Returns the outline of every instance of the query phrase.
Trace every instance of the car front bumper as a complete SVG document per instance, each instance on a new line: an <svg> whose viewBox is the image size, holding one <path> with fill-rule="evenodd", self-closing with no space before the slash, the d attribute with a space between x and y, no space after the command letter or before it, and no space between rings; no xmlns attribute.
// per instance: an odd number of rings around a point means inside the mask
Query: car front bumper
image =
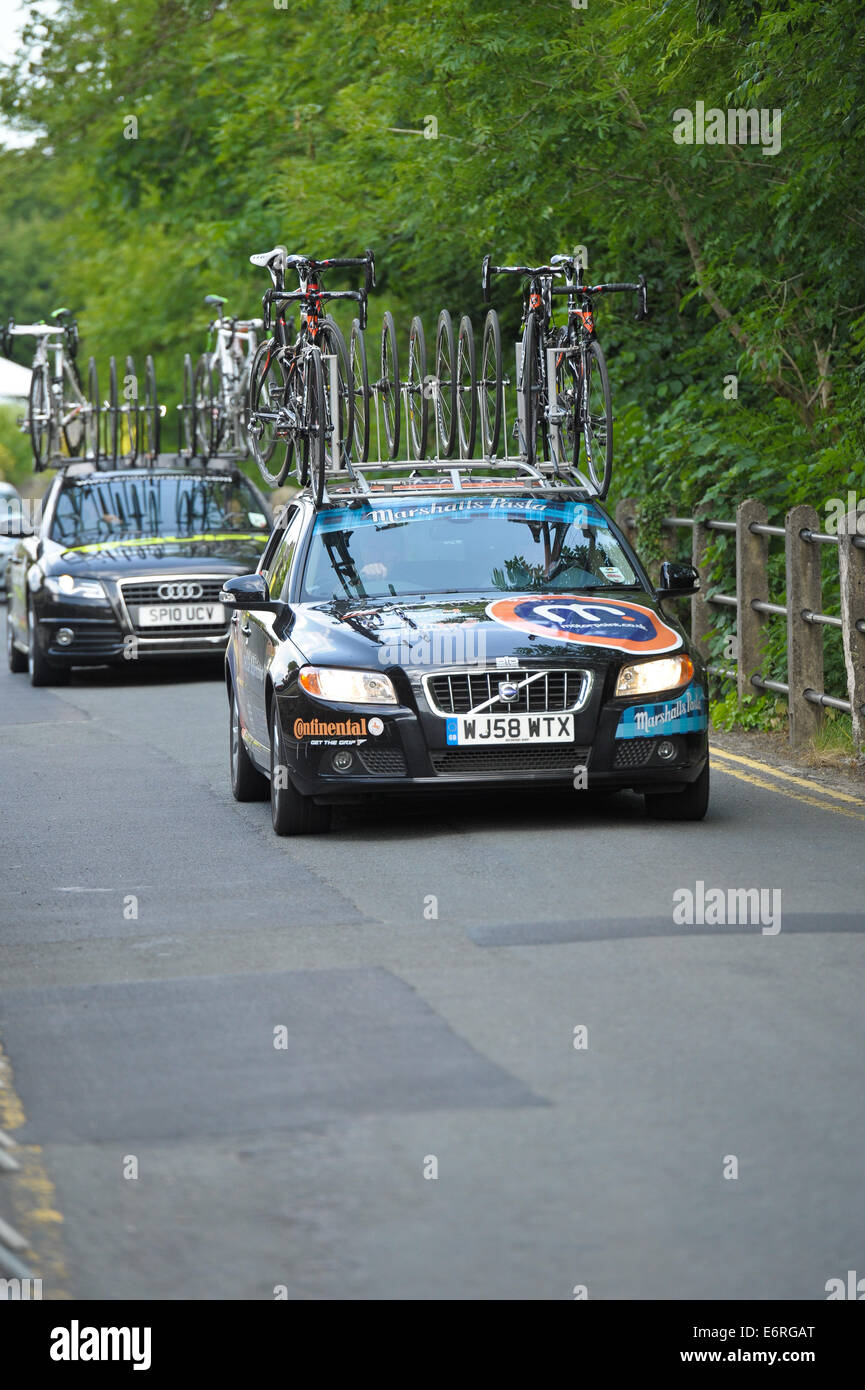
<svg viewBox="0 0 865 1390"><path fill-rule="evenodd" d="M346 802L366 795L438 791L456 793L489 787L571 787L595 790L632 788L644 792L671 792L693 782L701 774L709 754L706 729L639 738L617 737L626 701L593 702L576 716L573 742L451 747L447 744L446 719L429 709L400 706L356 706L327 704L295 693L278 697L284 752L290 776L298 791L322 804ZM338 755L344 762L346 753L352 758L349 766L340 772L333 762ZM661 757L663 743L674 744L674 756Z"/></svg>
<svg viewBox="0 0 865 1390"><path fill-rule="evenodd" d="M224 653L228 637L228 624L221 628L150 636L135 631L122 612L105 603L97 601L68 603L41 595L33 607L36 620L36 642L53 665L75 666L112 664L117 662L211 656L218 657ZM72 633L72 640L62 644L57 637L63 628Z"/></svg>

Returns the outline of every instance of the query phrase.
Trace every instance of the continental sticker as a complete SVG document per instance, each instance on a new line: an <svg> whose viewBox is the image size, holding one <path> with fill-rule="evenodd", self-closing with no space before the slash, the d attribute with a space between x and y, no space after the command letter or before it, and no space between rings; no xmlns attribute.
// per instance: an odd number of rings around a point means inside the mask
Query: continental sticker
<svg viewBox="0 0 865 1390"><path fill-rule="evenodd" d="M365 740L368 730L366 718L355 720L329 721L316 719L308 720L296 718L293 725L293 735L298 741L309 739L313 741L337 739L354 743Z"/></svg>
<svg viewBox="0 0 865 1390"><path fill-rule="evenodd" d="M526 596L496 600L487 605L486 612L490 618L509 627L549 639L634 653L655 655L672 651L682 646L682 638L653 611L629 600L581 598L577 595L558 594Z"/></svg>
<svg viewBox="0 0 865 1390"><path fill-rule="evenodd" d="M707 711L704 691L697 684L692 684L675 700L629 707L622 712L616 732L616 739L631 739L707 730Z"/></svg>

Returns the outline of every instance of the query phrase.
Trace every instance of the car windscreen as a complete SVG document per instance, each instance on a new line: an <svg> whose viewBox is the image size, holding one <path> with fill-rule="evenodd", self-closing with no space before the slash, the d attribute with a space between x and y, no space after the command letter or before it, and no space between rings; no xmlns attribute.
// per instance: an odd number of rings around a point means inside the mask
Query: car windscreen
<svg viewBox="0 0 865 1390"><path fill-rule="evenodd" d="M64 488L59 495L51 529L51 538L69 548L108 541L147 538L237 537L267 534L270 525L252 488L241 479L175 475L146 477L141 475L127 478L92 478Z"/></svg>
<svg viewBox="0 0 865 1390"><path fill-rule="evenodd" d="M582 588L594 590L638 585L638 579L607 519L595 507L577 502L503 496L388 503L367 502L354 506L323 511L316 519L306 562L302 594L308 600L447 593L570 592Z"/></svg>

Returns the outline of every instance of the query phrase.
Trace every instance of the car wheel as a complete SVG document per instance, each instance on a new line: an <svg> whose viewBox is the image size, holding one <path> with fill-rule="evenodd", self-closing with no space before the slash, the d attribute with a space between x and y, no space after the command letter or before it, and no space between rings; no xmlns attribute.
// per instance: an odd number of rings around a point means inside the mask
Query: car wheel
<svg viewBox="0 0 865 1390"><path fill-rule="evenodd" d="M68 667L56 666L48 661L38 644L36 630L36 622L32 607L28 607L28 642L27 667L31 685L35 687L50 685L62 685L68 683L70 673Z"/></svg>
<svg viewBox="0 0 865 1390"><path fill-rule="evenodd" d="M644 798L647 812L655 818L680 821L701 821L705 816L708 808L710 781L709 765L708 761L697 779L678 792L645 794Z"/></svg>
<svg viewBox="0 0 865 1390"><path fill-rule="evenodd" d="M322 833L330 828L332 808L319 806L310 798L299 794L290 782L284 757L281 730L275 697L271 707L269 721L271 752L270 760L271 768L270 793L273 829L279 836Z"/></svg>
<svg viewBox="0 0 865 1390"><path fill-rule="evenodd" d="M267 778L254 766L243 741L239 711L234 687L232 684L229 699L229 736L231 788L234 798L240 802L259 801L268 799L269 791Z"/></svg>
<svg viewBox="0 0 865 1390"><path fill-rule="evenodd" d="M16 674L22 674L28 669L27 657L15 646L13 638L13 629L11 617L11 613L7 611L6 624L6 639L8 666L11 673Z"/></svg>

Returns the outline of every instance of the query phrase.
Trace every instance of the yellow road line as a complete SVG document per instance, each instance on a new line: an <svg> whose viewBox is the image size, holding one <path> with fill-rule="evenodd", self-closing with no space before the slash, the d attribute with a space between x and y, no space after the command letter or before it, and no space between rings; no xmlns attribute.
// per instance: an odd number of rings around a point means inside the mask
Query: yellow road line
<svg viewBox="0 0 865 1390"><path fill-rule="evenodd" d="M723 757L772 776L819 792L825 796L860 806L865 806L865 799L827 787L810 779L783 772L759 761L729 752L712 744L710 750L711 757Z"/></svg>
<svg viewBox="0 0 865 1390"><path fill-rule="evenodd" d="M824 811L840 814L849 818L865 821L865 812L856 811L824 801L812 796L780 786L746 772L738 770L715 761L714 766L717 771L742 781L776 793L794 800L817 807Z"/></svg>
<svg viewBox="0 0 865 1390"><path fill-rule="evenodd" d="M9 1193L16 1226L29 1243L19 1254L35 1276L43 1281L42 1297L47 1300L63 1300L71 1298L65 1287L67 1273L61 1232L63 1217L56 1207L55 1189L45 1167L41 1145L18 1144L10 1151L19 1165L18 1171L2 1174L3 1190ZM22 1103L15 1090L11 1066L0 1044L0 1128L10 1137L25 1124L26 1118Z"/></svg>

